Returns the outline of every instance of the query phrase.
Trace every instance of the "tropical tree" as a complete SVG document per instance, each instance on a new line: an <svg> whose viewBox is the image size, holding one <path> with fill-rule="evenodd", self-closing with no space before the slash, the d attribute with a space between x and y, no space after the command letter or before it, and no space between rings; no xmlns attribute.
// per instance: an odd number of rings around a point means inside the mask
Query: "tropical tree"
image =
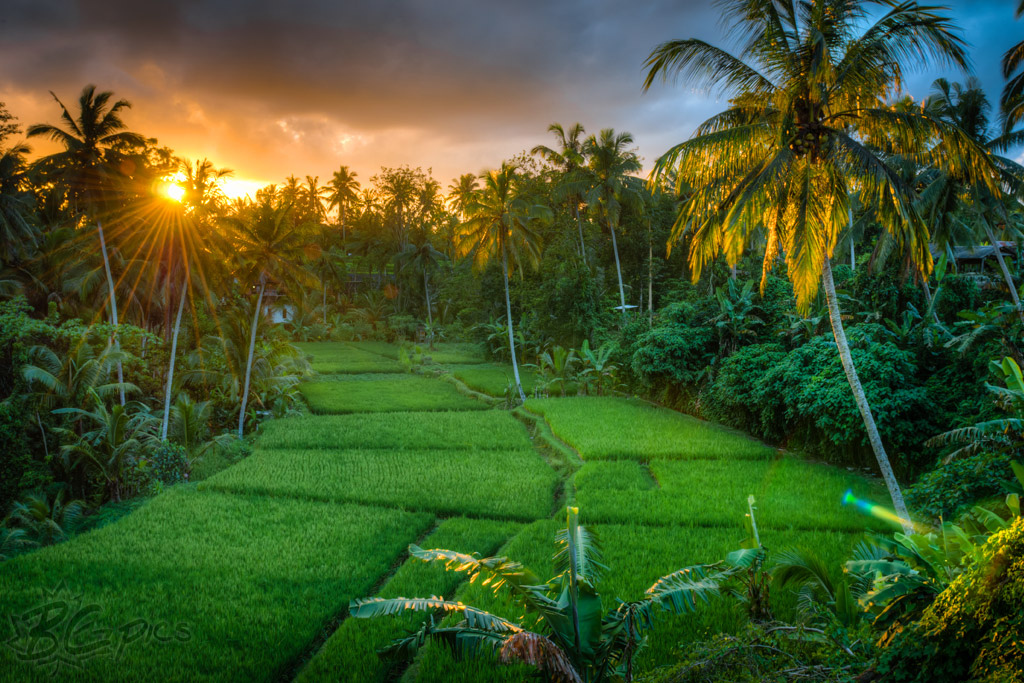
<svg viewBox="0 0 1024 683"><path fill-rule="evenodd" d="M940 168L959 168L975 177L987 174L993 166L981 149L957 128L917 112L896 112L882 101L920 59L930 58L964 68L967 60L963 42L948 19L933 8L891 1L816 0L802 3L781 3L770 0L721 0L719 5L741 47L737 55L696 38L661 43L647 58L645 90L658 79L683 76L689 83L735 93L731 108L702 123L692 138L675 146L656 161L652 182L675 170L677 190L692 189L673 226L672 241L689 236L689 261L694 279L720 253L733 265L758 231L766 232L762 284L783 252L800 310L806 310L821 285L825 290L831 323L843 366L897 514L910 530L908 512L854 365L838 305L830 261L856 195L925 274L931 266L927 229L913 208L914 188L905 184L880 155L849 133L854 124L861 135L890 139L895 152L907 151Z"/></svg>
<svg viewBox="0 0 1024 683"><path fill-rule="evenodd" d="M459 179L449 185L448 205L450 210L457 214L460 219L464 221L466 218L466 211L473 196L477 189L478 179L475 174L470 173L460 175Z"/></svg>
<svg viewBox="0 0 1024 683"><path fill-rule="evenodd" d="M27 168L26 157L31 149L25 145L16 145L6 149L0 149L0 264L6 265L13 261L27 257L38 246L39 230L33 219L33 202L26 183L26 174Z"/></svg>
<svg viewBox="0 0 1024 683"><path fill-rule="evenodd" d="M339 223L341 227L343 242L346 238L348 210L358 204L360 183L356 179L357 173L350 171L348 167L343 165L333 175L328 187L330 193L327 198L329 208L337 208Z"/></svg>
<svg viewBox="0 0 1024 683"><path fill-rule="evenodd" d="M172 289L170 285L175 265L180 264L182 282L171 340L171 349L165 389L164 408L160 433L161 440L166 440L170 418L177 347L184 306L192 291L191 277L194 272L198 279L198 287L209 295L208 278L214 265L214 254L225 250L219 240L210 238L218 234L214 229L214 221L222 212L226 198L219 182L233 172L228 169L216 169L208 159L192 163L187 160L180 162L179 169L182 179L181 211L171 213L166 221L156 221L157 232L164 232L155 239L167 242L168 263L166 308L170 310Z"/></svg>
<svg viewBox="0 0 1024 683"><path fill-rule="evenodd" d="M267 196L241 217L230 217L224 221L231 231L230 239L238 256L240 280L258 288L251 326L248 352L240 400L238 427L238 439L243 437L258 325L262 314L262 304L268 282L274 281L278 286L285 287L305 282L308 276L302 266L307 240L307 236L290 221L290 204L275 205Z"/></svg>
<svg viewBox="0 0 1024 683"><path fill-rule="evenodd" d="M311 176L307 175L305 184L298 195L304 210L304 220L320 223L326 222L326 209L323 202L330 199L332 188L319 185L319 176Z"/></svg>
<svg viewBox="0 0 1024 683"><path fill-rule="evenodd" d="M1006 205L1017 202L998 190L992 191L991 186L1008 188L1016 195L1024 188L1024 167L1004 155L1022 136L994 131L990 124L991 106L979 80L972 78L964 85L939 78L933 84L933 93L924 104L925 111L931 116L959 128L987 154L992 163L992 177L986 182L977 182L967 173L958 169L934 169L928 177L929 183L922 192L922 201L939 235L947 235L979 233L978 242L986 240L992 245L995 257L1015 308L1021 309L1020 298L996 236L997 227L1010 228L1009 214L1014 209ZM1024 322L1024 310L1018 313Z"/></svg>
<svg viewBox="0 0 1024 683"><path fill-rule="evenodd" d="M402 252L395 257L396 264L402 269L409 267L422 273L425 304L430 332L429 337L429 346L433 350L433 321L431 307L431 300L428 277L430 271L434 270L446 259L445 255L434 247L429 240L424 238L420 243L412 243Z"/></svg>
<svg viewBox="0 0 1024 683"><path fill-rule="evenodd" d="M77 115L73 115L55 94L50 93L61 109L62 127L49 124L37 124L29 127L27 137L46 137L60 145L62 150L41 159L38 163L46 175L63 185L69 202L83 221L95 221L107 281L111 322L114 326L113 339L115 350L121 350L118 334L118 313L114 282L100 213L118 182L123 179L122 168L130 167L120 149L140 146L147 142L143 136L126 130L121 113L132 106L127 100L121 99L111 103L112 93L108 91L97 93L94 85L87 85L80 94ZM123 383L123 368L120 357L117 361L118 382ZM125 396L122 390L120 396L121 405L125 405Z"/></svg>
<svg viewBox="0 0 1024 683"><path fill-rule="evenodd" d="M621 266L615 230L619 223L623 203L635 204L642 201L641 196L626 181L627 174L641 170L640 160L630 147L634 142L632 135L627 132L617 133L612 129L603 129L599 136L591 136L584 142L584 150L588 158L590 188L585 197L585 201L604 223L611 235L617 275L622 315L626 315L626 304Z"/></svg>
<svg viewBox="0 0 1024 683"><path fill-rule="evenodd" d="M558 168L562 174L562 182L559 186L560 193L564 193L566 199L572 207L578 227L580 242L580 252L584 265L586 265L586 248L584 240L583 227L579 206L583 198L578 189L581 182L586 183L586 178L581 172L586 162L584 154L584 127L579 123L573 124L567 132L560 123L552 123L547 129L555 136L559 149L555 150L544 145L535 146L531 151L532 154L538 155Z"/></svg>
<svg viewBox="0 0 1024 683"><path fill-rule="evenodd" d="M1018 124L1024 121L1024 69L1020 69L1024 63L1024 39L1009 49L1005 54L1002 62L1003 74L1007 81L1000 100L1000 107L1005 112L1003 133L1008 133ZM1015 17L1019 20L1024 14L1024 0L1018 0ZM1023 136L1018 134L1018 145Z"/></svg>
<svg viewBox="0 0 1024 683"><path fill-rule="evenodd" d="M518 192L516 167L505 162L500 169L490 171L484 179L484 187L473 198L467 207L467 220L460 226L461 234L458 249L461 255L472 255L474 267L481 267L494 257L500 257L504 285L509 344L516 387L521 401L525 402L516 356L509 284L510 266L515 265L522 274L524 263L534 266L539 262L539 236L534 228L535 223L550 221L551 211Z"/></svg>

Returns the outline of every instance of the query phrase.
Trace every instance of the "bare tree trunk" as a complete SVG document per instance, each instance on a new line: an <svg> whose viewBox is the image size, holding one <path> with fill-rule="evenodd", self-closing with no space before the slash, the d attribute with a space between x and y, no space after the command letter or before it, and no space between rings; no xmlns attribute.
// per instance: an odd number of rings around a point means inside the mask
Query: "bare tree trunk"
<svg viewBox="0 0 1024 683"><path fill-rule="evenodd" d="M244 422L249 392L251 374L258 324L261 313L262 299L264 294L266 282L266 278L265 274L261 274L260 281L260 288L252 323L249 349L240 408L238 428L238 438L242 440L244 432Z"/></svg>
<svg viewBox="0 0 1024 683"><path fill-rule="evenodd" d="M653 327L653 249L651 241L650 223L649 225L649 241L649 256L648 279L648 302L649 324Z"/></svg>
<svg viewBox="0 0 1024 683"><path fill-rule="evenodd" d="M614 227L609 219L608 224L612 238L613 248L617 272L618 284L620 295L620 299L621 311L624 319L626 315L626 307L624 293L624 288L619 257L615 232Z"/></svg>
<svg viewBox="0 0 1024 683"><path fill-rule="evenodd" d="M824 259L822 280L827 300L830 320L844 370L864 424L881 473L891 497L896 514L900 519L905 532L912 533L913 529L900 487L891 466L854 364L842 321L836 294L829 257Z"/></svg>
<svg viewBox="0 0 1024 683"><path fill-rule="evenodd" d="M434 347L434 333L432 319L431 303L430 298L427 271L424 267L423 274L425 300L428 316L428 323L430 330L428 337L428 348L432 351Z"/></svg>
<svg viewBox="0 0 1024 683"><path fill-rule="evenodd" d="M1011 297L1011 299L1017 311L1020 318L1024 323L1024 312L1021 311L1021 303L1013 281L1001 252L999 245L986 219L984 223L987 237L994 248L995 255Z"/></svg>
<svg viewBox="0 0 1024 683"><path fill-rule="evenodd" d="M580 240L581 254L584 266L586 267L587 263L585 251L585 245L582 225L582 221L579 210L579 205L573 199L576 218L578 226Z"/></svg>
<svg viewBox="0 0 1024 683"><path fill-rule="evenodd" d="M49 458L48 442L46 437L46 433L41 420L38 410L35 412L37 420L37 424L40 430L41 436L43 442L44 448L44 453L48 462Z"/></svg>
<svg viewBox="0 0 1024 683"><path fill-rule="evenodd" d="M510 298L508 271L507 255L504 243L502 245L502 262L508 326L508 332L513 372L516 386L521 402L525 402L525 394L522 388L516 355Z"/></svg>
<svg viewBox="0 0 1024 683"><path fill-rule="evenodd" d="M161 441L166 441L167 437L175 365L177 344L188 285L188 272L186 270L181 293L171 340L171 350L168 373L165 391L165 400L163 418L161 428Z"/></svg>
<svg viewBox="0 0 1024 683"><path fill-rule="evenodd" d="M850 257L851 269L855 271L856 267L855 250L855 241L853 231L853 218L852 205L848 210L848 223L850 247Z"/></svg>
<svg viewBox="0 0 1024 683"><path fill-rule="evenodd" d="M112 326L114 326L113 341L115 350L118 354L117 363L117 374L119 386L119 397L121 406L125 405L125 394L122 362L120 356L120 347L118 329L118 315L115 292L115 287L110 267L108 254L101 222L97 219L97 226L101 249L108 286Z"/></svg>

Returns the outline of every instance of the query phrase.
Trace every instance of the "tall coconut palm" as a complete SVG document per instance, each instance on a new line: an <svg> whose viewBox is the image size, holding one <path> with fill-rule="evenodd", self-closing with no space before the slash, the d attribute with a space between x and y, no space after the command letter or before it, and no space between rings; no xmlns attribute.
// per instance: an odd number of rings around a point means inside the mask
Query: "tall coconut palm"
<svg viewBox="0 0 1024 683"><path fill-rule="evenodd" d="M841 232L847 227L855 187L861 203L910 255L921 271L931 269L927 229L913 208L914 191L873 151L848 132L855 124L860 135L887 134L897 148L926 151L927 161L939 167L957 167L980 177L992 167L978 146L957 129L917 112L896 112L882 101L902 79L906 70L925 58L964 68L967 60L963 43L948 18L935 9L910 2L823 0L793 3L770 0L725 0L718 3L740 45L738 55L695 38L662 43L647 57L645 90L660 78L683 77L688 83L734 93L731 107L701 124L693 137L659 157L651 177L655 181L674 168L678 187L694 188L675 222L672 237L691 236L689 259L694 279L721 252L732 265L761 227L767 233L762 286L780 254L784 254L799 307L806 308L823 285L841 361L896 511L908 531L911 525L901 492L855 368L839 310L830 261Z"/></svg>
<svg viewBox="0 0 1024 683"><path fill-rule="evenodd" d="M585 142L583 148L588 158L588 167L591 186L585 197L585 201L604 223L610 232L616 266L622 316L626 316L626 305L621 267L615 230L619 223L623 203L636 203L642 201L639 195L626 181L627 174L638 172L641 168L640 160L630 148L635 141L629 132L615 133L614 129L603 129L599 136L590 136Z"/></svg>
<svg viewBox="0 0 1024 683"><path fill-rule="evenodd" d="M1008 226L1008 212L1003 195L989 192L990 184L1001 184L1017 194L1024 188L1024 167L1002 154L1013 145L1014 134L994 131L990 121L991 106L978 80L971 77L965 85L940 78L933 83L933 91L923 107L929 115L959 128L990 156L993 166L993 177L990 183L971 182L970 176L955 169L934 169L930 174L929 183L922 193L922 200L940 235L979 233L978 242L986 240L994 247L994 254L1010 296L1023 322L1024 316L1016 287L1002 253L996 234L996 225Z"/></svg>
<svg viewBox="0 0 1024 683"><path fill-rule="evenodd" d="M96 225L108 288L110 317L114 329L113 340L116 351L120 351L118 328L118 313L114 282L100 212L105 202L109 201L114 186L122 177L125 159L119 148L144 145L146 139L142 136L127 130L120 114L131 106L127 100L121 99L111 103L113 93L106 91L97 93L94 85L87 85L80 94L77 115L73 115L55 94L51 93L61 110L62 127L49 124L38 124L28 127L28 137L46 137L60 145L63 149L40 160L38 165L47 175L63 185L72 208L85 221L92 220ZM117 362L118 383L123 385L123 368L120 357ZM123 388L119 394L121 406L126 405Z"/></svg>
<svg viewBox="0 0 1024 683"><path fill-rule="evenodd" d="M0 265L5 265L28 256L38 244L39 230L33 215L33 201L26 182L26 157L30 150L28 146L19 144L6 149L0 149Z"/></svg>
<svg viewBox="0 0 1024 683"><path fill-rule="evenodd" d="M183 193L181 203L182 212L167 222L165 238L169 243L168 254L177 254L177 260L168 266L167 283L171 282L174 265L180 264L181 287L178 295L179 299L171 339L171 350L165 389L164 408L160 431L160 440L166 440L170 418L177 348L184 306L192 291L192 273L196 274L199 287L208 293L207 279L214 264L215 252L224 253L218 240L211 240L210 236L217 235L213 222L222 213L226 198L219 182L233 172L229 169L216 169L208 159L193 163L184 159L179 165ZM169 285L165 306L170 309L172 289Z"/></svg>
<svg viewBox="0 0 1024 683"><path fill-rule="evenodd" d="M396 255L395 261L401 270L410 267L421 272L423 281L425 303L430 331L429 338L429 346L433 350L433 327L430 290L428 277L431 270L435 270L446 257L443 253L436 249L424 235L420 243L412 243L402 252Z"/></svg>
<svg viewBox="0 0 1024 683"><path fill-rule="evenodd" d="M348 167L343 165L334 173L329 185L330 194L327 198L329 208L337 208L339 223L341 227L343 242L346 238L348 209L358 204L360 184L356 179L357 173L350 171Z"/></svg>
<svg viewBox="0 0 1024 683"><path fill-rule="evenodd" d="M462 174L457 181L454 181L449 185L448 204L449 209L458 215L459 219L464 221L466 218L466 210L474 194L477 190L478 180L479 180L475 174L469 173L467 174Z"/></svg>
<svg viewBox="0 0 1024 683"><path fill-rule="evenodd" d="M253 359L259 322L262 314L262 304L267 285L272 280L282 287L298 285L307 281L307 273L301 266L306 252L307 236L290 221L290 204L275 205L268 197L261 202L253 206L246 216L226 218L225 223L231 231L230 239L233 244L239 263L239 280L258 287L250 334L249 346L241 395L237 437L242 438L244 434L245 413L248 402Z"/></svg>
<svg viewBox="0 0 1024 683"><path fill-rule="evenodd" d="M1018 124L1024 121L1024 68L1024 39L1009 49L1004 55L1002 63L1004 77L1007 81L1000 101L1001 109L1005 112L1004 123L1004 133L1008 133ZM1024 14L1024 0L1018 0L1015 17L1019 20ZM1024 134L1019 134L1017 145L1024 140Z"/></svg>
<svg viewBox="0 0 1024 683"><path fill-rule="evenodd" d="M300 191L300 199L306 220L324 224L326 220L326 209L323 202L330 199L331 188L319 185L319 177L307 175L305 184Z"/></svg>
<svg viewBox="0 0 1024 683"><path fill-rule="evenodd" d="M536 265L539 261L539 236L533 227L536 222L550 221L551 210L534 202L518 193L516 168L505 161L500 169L491 171L484 177L484 186L467 205L467 220L460 226L461 234L458 249L461 255L472 255L474 266L479 268L495 257L500 257L504 285L508 335L515 383L520 400L525 402L516 355L509 285L510 266L516 266L522 273L523 264Z"/></svg>
<svg viewBox="0 0 1024 683"><path fill-rule="evenodd" d="M584 154L584 127L579 123L575 123L566 131L560 123L552 123L547 130L553 134L560 149L556 150L543 145L536 146L531 150L532 154L538 155L557 167L562 173L561 189L574 212L579 232L581 255L584 266L586 266L586 248L584 239L582 219L579 209L582 196L575 188L581 180L581 171L586 161Z"/></svg>

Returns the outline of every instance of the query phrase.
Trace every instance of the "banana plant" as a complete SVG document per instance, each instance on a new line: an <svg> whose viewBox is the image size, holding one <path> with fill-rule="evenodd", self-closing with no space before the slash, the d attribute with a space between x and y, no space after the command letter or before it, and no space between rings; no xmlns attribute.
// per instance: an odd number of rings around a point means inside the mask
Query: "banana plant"
<svg viewBox="0 0 1024 683"><path fill-rule="evenodd" d="M618 365L610 361L614 348L611 343L606 343L595 350L590 348L589 340L584 340L581 346L579 355L584 366L579 375L588 394L591 386L595 387L599 397L607 390L615 388Z"/></svg>
<svg viewBox="0 0 1024 683"><path fill-rule="evenodd" d="M553 387L559 387L562 397L565 397L567 385L576 375L577 357L574 350L555 345L550 351L545 351L540 355L538 369L546 390L550 390Z"/></svg>
<svg viewBox="0 0 1024 683"><path fill-rule="evenodd" d="M634 656L644 642L645 633L653 627L655 613L660 610L680 614L691 613L720 594L719 587L732 573L718 564L688 567L658 579L640 601L620 602L616 609L605 611L597 587L605 570L597 537L579 522L578 508L568 507L565 527L556 534L555 566L559 573L544 583L521 564L504 557L485 558L449 550L424 550L411 544L410 555L420 560L443 565L448 570L467 574L470 582L480 581L498 593L507 591L522 607L525 615L516 622L463 603L436 596L428 598L368 598L351 601L348 612L355 618L371 618L413 611L427 612L429 616L418 631L394 641L380 652L385 656L411 657L428 639L442 642L459 656L473 656L485 651L496 651L502 663L523 662L535 667L551 680L572 683L600 683L620 677L631 682ZM435 622L435 616L456 615L460 620Z"/></svg>

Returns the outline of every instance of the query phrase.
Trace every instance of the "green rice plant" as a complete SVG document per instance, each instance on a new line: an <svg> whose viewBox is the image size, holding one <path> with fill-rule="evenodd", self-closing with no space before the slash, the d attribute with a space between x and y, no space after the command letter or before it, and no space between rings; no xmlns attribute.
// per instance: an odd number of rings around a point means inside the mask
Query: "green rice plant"
<svg viewBox="0 0 1024 683"><path fill-rule="evenodd" d="M306 415L267 421L260 428L259 446L264 449L436 449L525 450L532 448L524 426L506 411L464 411L450 412L361 413L345 415Z"/></svg>
<svg viewBox="0 0 1024 683"><path fill-rule="evenodd" d="M499 398L504 396L506 388L513 378L512 366L509 364L482 363L473 365L451 365L447 368L455 377L472 389ZM520 377L524 392L531 395L537 386L538 380L537 372L533 369L520 366Z"/></svg>
<svg viewBox="0 0 1024 683"><path fill-rule="evenodd" d="M410 613L390 619L369 620L348 618L334 632L296 678L297 683L337 682L368 683L393 680L396 673L394 663L379 657L376 651L384 644L411 631L417 630L428 617ZM514 523L454 518L445 521L422 542L425 547L453 547L487 556L496 551L520 527ZM379 591L378 597L389 598L423 595L451 596L465 577L456 573L445 571L443 567L411 559L406 561Z"/></svg>
<svg viewBox="0 0 1024 683"><path fill-rule="evenodd" d="M243 462L210 478L200 487L224 491L330 501L366 503L447 514L525 520L533 520L548 515L551 511L557 475L535 451L428 450L424 451L322 450L260 450Z"/></svg>
<svg viewBox="0 0 1024 683"><path fill-rule="evenodd" d="M431 362L441 364L463 364L484 363L483 351L477 344L465 343L439 343L434 344L434 349L430 350L425 343L412 345L407 343L403 345L409 347L415 346L419 348L423 356L430 358ZM399 357L399 351L402 345L376 341L362 341L358 342L345 342L352 347L359 350L377 354L396 361Z"/></svg>
<svg viewBox="0 0 1024 683"><path fill-rule="evenodd" d="M365 594L413 541L433 525L433 516L378 508L226 495L174 486L119 521L69 541L0 563L0 591L3 614L0 624L0 671L4 680L29 682L121 680L147 682L185 681L276 681L334 615L342 611L351 599ZM65 641L63 634L73 628L74 638ZM93 643L82 652L69 649Z"/></svg>
<svg viewBox="0 0 1024 683"><path fill-rule="evenodd" d="M316 372L322 374L355 374L371 372L376 373L399 373L405 371L397 361L397 355L393 358L386 358L380 354L356 347L353 343L339 342L303 342L294 344L306 355L312 357L311 367Z"/></svg>
<svg viewBox="0 0 1024 683"><path fill-rule="evenodd" d="M321 381L302 383L299 388L312 412L319 414L340 414L362 412L442 411L447 410L487 410L488 405L459 393L455 387L447 383L425 377L409 375L385 379L359 379L351 381Z"/></svg>
<svg viewBox="0 0 1024 683"><path fill-rule="evenodd" d="M639 600L655 578L683 567L720 561L730 552L737 549L745 536L743 529L664 527L599 524L590 527L601 540L605 563L609 568L602 579L602 594L626 600ZM743 607L732 600L716 600L693 614L682 616L663 614L657 615L645 647L637 655L636 672L641 673L675 662L679 643L720 632L737 633L748 623ZM502 665L493 660L477 658L457 661L445 647L428 644L416 664L419 683L524 683L535 680L536 670L520 665ZM833 531L785 531L767 529L761 534L763 543L774 549L813 550L833 571L837 580L842 576L842 563L859 539L858 535ZM549 545L559 525L556 520L544 520L528 525L499 552L522 562L542 576L553 570ZM521 616L521 608L503 595L495 596L488 587L475 584L462 584L456 593L456 599L505 618L516 619ZM797 600L794 592L778 591L771 596L776 615L786 620L796 616ZM604 607L612 610L617 604L611 600ZM581 508L581 516L588 517L585 508Z"/></svg>
<svg viewBox="0 0 1024 683"><path fill-rule="evenodd" d="M578 450L585 460L622 459L648 460L658 458L682 460L727 458L734 459L769 459L776 451L738 432L638 400L614 397L575 397L577 398L528 399L525 408L543 415L557 436Z"/></svg>
<svg viewBox="0 0 1024 683"><path fill-rule="evenodd" d="M591 518L602 522L664 525L740 527L745 514L747 497L753 493L758 503L758 524L766 528L785 529L830 529L859 532L869 528L887 528L886 523L863 515L855 507L843 504L845 492L851 491L859 498L878 501L887 500L881 485L854 474L826 465L784 457L769 461L652 461L649 472L642 464L626 462L593 462L585 464L575 478L576 500Z"/></svg>

